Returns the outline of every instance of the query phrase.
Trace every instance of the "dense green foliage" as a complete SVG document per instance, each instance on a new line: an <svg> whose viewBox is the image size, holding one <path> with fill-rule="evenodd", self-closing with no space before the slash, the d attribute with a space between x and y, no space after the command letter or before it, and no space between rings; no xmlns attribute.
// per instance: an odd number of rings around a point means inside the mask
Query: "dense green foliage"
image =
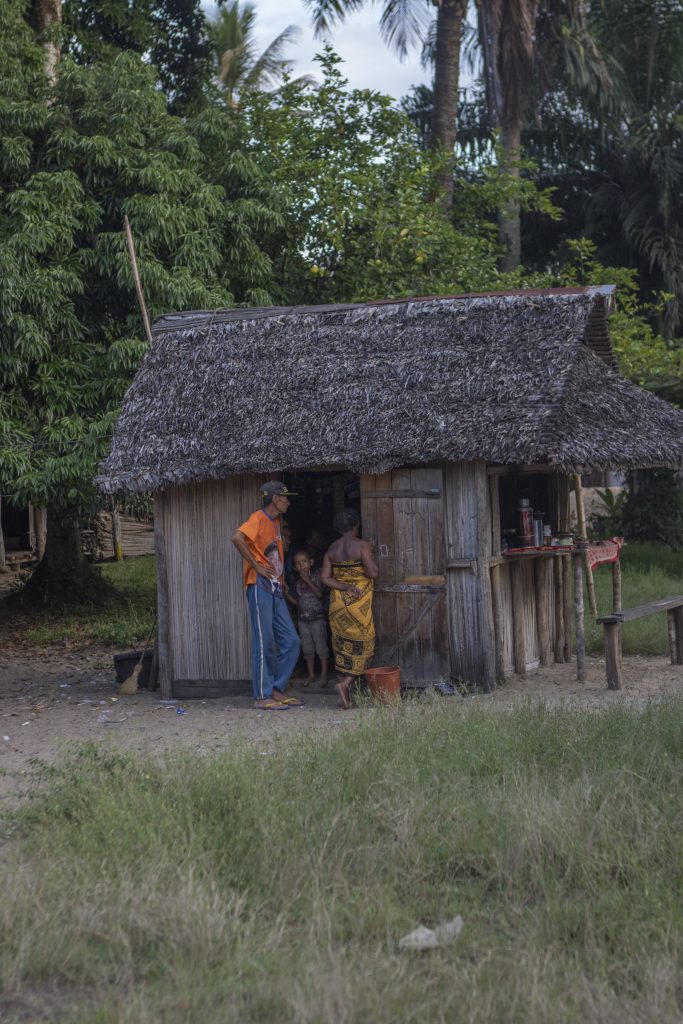
<svg viewBox="0 0 683 1024"><path fill-rule="evenodd" d="M0 28L0 43L9 57L0 70L2 161L0 172L0 474L4 493L21 502L31 501L77 519L90 511L93 502L92 477L107 445L121 398L144 349L122 222L127 212L138 240L140 268L151 316L172 309L267 302L271 264L259 241L278 220L277 212L263 201L268 192L256 167L238 144L236 127L216 110L207 109L189 124L167 112L164 96L156 87L154 70L133 53L120 53L112 61L80 66L65 58L54 95L50 94L41 74L41 54L14 4L14 18Z"/></svg>
<svg viewBox="0 0 683 1024"><path fill-rule="evenodd" d="M255 152L260 152L270 180L280 189L288 207L283 232L277 239L273 257L275 286L282 301L318 303L453 292L495 287L499 277L496 267L499 248L493 219L501 200L514 193L527 207L555 215L551 202L528 181L517 185L500 174L495 164L482 165L478 181L471 184L463 172L458 181L458 202L454 219L445 215L435 198L440 158L421 149L417 132L388 97L368 90L349 90L335 54L328 47L320 59L323 83L293 82L273 94L254 94L244 111Z"/></svg>
<svg viewBox="0 0 683 1024"><path fill-rule="evenodd" d="M159 82L171 109L177 112L198 109L206 100L213 64L206 20L200 0L117 0L62 0L63 50L80 63L95 64L109 61L120 52L130 52L146 56L157 71Z"/></svg>
<svg viewBox="0 0 683 1024"><path fill-rule="evenodd" d="M675 329L680 266L680 54L683 26L672 1L653 0L639 21L632 0L587 5L585 26L609 58L610 99L601 98L569 58L584 37L541 25L539 119L527 129L525 146L538 160L538 172L525 162L521 181L504 173L494 147L475 144L483 106L461 107L463 148L456 167L453 212L444 214L438 189L444 159L424 150L419 132L388 97L366 90L349 90L332 50L322 54L320 83L289 81L271 94L255 88L285 69L281 48L289 29L258 59L251 43L254 10L231 2L211 30L198 0L64 1L58 82L49 86L26 0L6 0L0 31L0 329L0 492L5 500L44 506L73 523L90 514L98 498L91 486L121 399L145 348L121 222L128 213L136 238L142 279L151 315L191 307L335 302L531 285L614 282L619 286L619 308L611 327L623 373L675 401L682 398L682 348L658 331ZM495 213L519 204L525 213L532 266L502 276Z"/></svg>
<svg viewBox="0 0 683 1024"><path fill-rule="evenodd" d="M639 711L619 705L593 713L532 703L508 711L440 699L363 713L336 735L317 732L285 746L268 727L250 748L231 742L229 752L175 756L162 765L87 747L64 766L44 769L44 787L21 813L18 837L4 844L0 875L4 895L0 907L1 1011L36 1020L59 1004L65 1020L103 1024L183 1024L187 1021L255 1022L476 1021L485 1024L543 1024L550 1020L672 1024L680 1019L680 975L683 964L683 876L680 869L680 803L683 706L679 699L650 704ZM419 925L434 926L458 915L465 921L456 944L416 955L398 951L398 940ZM155 732L172 732L176 715L155 714ZM211 712L228 718L251 713L222 708Z"/></svg>

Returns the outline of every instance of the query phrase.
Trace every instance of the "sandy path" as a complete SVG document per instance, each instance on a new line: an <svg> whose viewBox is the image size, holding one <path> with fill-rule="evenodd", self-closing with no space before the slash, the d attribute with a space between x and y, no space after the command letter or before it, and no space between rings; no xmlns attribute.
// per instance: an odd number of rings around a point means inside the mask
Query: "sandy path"
<svg viewBox="0 0 683 1024"><path fill-rule="evenodd" d="M117 698L111 648L99 647L74 652L58 648L34 650L17 643L0 647L0 811L25 787L36 760L50 764L61 758L72 744L84 741L154 757L179 748L204 753L225 749L238 738L245 738L268 754L281 739L313 729L335 731L352 723L355 715L338 711L334 695L306 694L306 708L277 712L255 711L248 697L180 703L184 713L178 714L178 702L169 704L144 690L132 697ZM588 658L586 684L577 683L574 664L554 666L523 678L516 678L490 695L467 696L466 702L503 709L530 698L541 698L550 702L569 701L587 709L623 702L642 704L646 699L666 693L683 693L683 667L670 665L665 658L630 657L624 660L624 690L616 694L606 690L603 660Z"/></svg>

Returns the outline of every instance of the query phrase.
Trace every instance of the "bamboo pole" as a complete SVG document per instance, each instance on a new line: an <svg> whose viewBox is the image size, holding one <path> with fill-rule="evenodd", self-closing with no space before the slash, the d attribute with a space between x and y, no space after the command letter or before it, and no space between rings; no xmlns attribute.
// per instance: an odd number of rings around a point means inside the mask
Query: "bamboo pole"
<svg viewBox="0 0 683 1024"><path fill-rule="evenodd" d="M613 611L622 611L622 576L619 558L612 564L613 602ZM619 664L621 664L622 646L622 626L620 622L617 628L618 653L619 659Z"/></svg>
<svg viewBox="0 0 683 1024"><path fill-rule="evenodd" d="M135 285L148 343L152 344L152 335L150 323L139 274L136 256L135 246L129 221L126 214L124 217L124 226Z"/></svg>
<svg viewBox="0 0 683 1024"><path fill-rule="evenodd" d="M557 663L564 663L565 627L564 611L563 580L564 559L556 556L553 561L554 599L555 626L554 649L554 658Z"/></svg>
<svg viewBox="0 0 683 1024"><path fill-rule="evenodd" d="M573 479L576 500L577 516L580 542L587 542L587 537L585 511L581 479L580 474L575 473ZM590 610L593 615L597 615L597 608L594 581L586 547L584 550L583 558L586 575L589 604Z"/></svg>
<svg viewBox="0 0 683 1024"><path fill-rule="evenodd" d="M581 554L573 556L574 572L574 592L576 627L576 649L577 671L577 680L581 682L585 681L585 632L583 586L581 559Z"/></svg>

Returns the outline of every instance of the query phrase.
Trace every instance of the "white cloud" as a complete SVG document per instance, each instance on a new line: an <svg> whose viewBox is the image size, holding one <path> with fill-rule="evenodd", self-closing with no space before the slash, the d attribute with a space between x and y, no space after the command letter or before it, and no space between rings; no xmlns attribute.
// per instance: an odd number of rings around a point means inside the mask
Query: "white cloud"
<svg viewBox="0 0 683 1024"><path fill-rule="evenodd" d="M348 16L344 22L335 26L329 37L334 48L344 62L341 69L352 88L371 88L399 98L407 93L413 84L429 83L432 75L420 66L419 49L413 49L403 63L381 38L378 27L381 9L378 5L369 5L365 8ZM298 43L290 47L287 54L292 63L295 76L311 74L320 79L319 67L312 58L322 49L325 39L314 37L310 13L299 0L256 0L255 37L259 53L289 24L296 24L301 31Z"/></svg>

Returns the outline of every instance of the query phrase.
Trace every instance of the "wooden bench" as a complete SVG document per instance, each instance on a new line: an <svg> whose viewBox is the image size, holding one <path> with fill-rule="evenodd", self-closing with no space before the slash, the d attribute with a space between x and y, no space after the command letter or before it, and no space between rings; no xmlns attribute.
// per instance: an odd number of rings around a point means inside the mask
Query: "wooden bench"
<svg viewBox="0 0 683 1024"><path fill-rule="evenodd" d="M683 594L632 608L616 611L597 618L597 623L604 625L605 635L605 657L608 689L622 689L621 652L621 623L628 621L633 621L663 611L667 611L669 640L672 664L683 664Z"/></svg>

